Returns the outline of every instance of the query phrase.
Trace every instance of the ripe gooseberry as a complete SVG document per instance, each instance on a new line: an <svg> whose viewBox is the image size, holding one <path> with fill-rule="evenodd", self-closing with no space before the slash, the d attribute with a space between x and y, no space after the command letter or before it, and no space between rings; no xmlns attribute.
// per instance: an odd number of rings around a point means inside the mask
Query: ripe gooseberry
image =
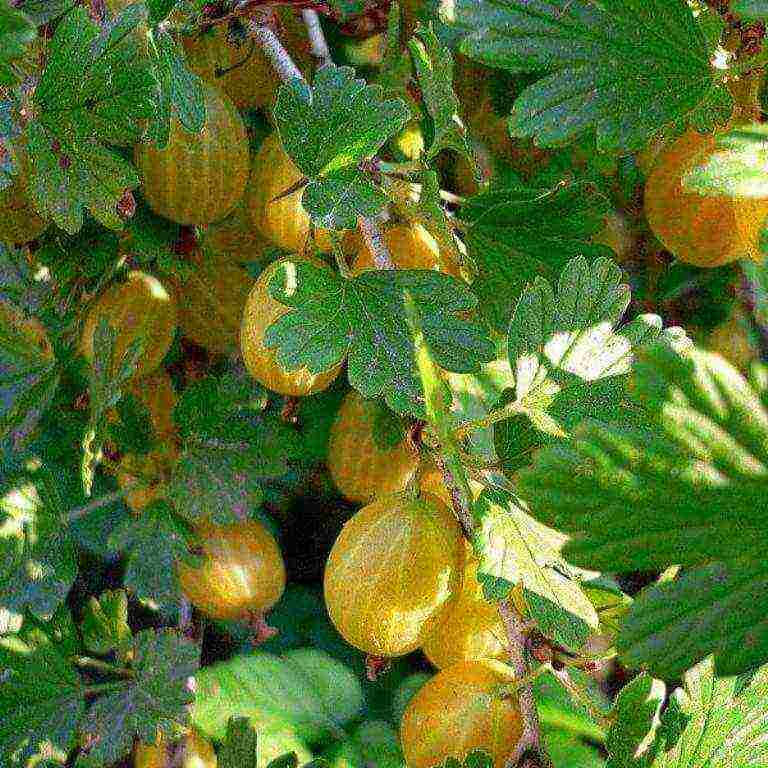
<svg viewBox="0 0 768 768"><path fill-rule="evenodd" d="M142 177L144 194L149 205L156 213L177 223L187 225L204 225L224 218L242 196L248 179L249 165L249 152L245 125L235 107L211 86L203 84L206 112L206 121L201 133L190 133L184 128L177 116L172 117L169 141L164 149L145 143L136 146L134 160Z"/></svg>
<svg viewBox="0 0 768 768"><path fill-rule="evenodd" d="M396 225L384 232L384 240L396 268L414 270L436 270L455 277L461 277L460 269L453 259L440 253L438 244L428 231L420 223ZM365 245L361 243L352 268L353 276L364 271L376 269L371 252Z"/></svg>
<svg viewBox="0 0 768 768"><path fill-rule="evenodd" d="M261 614L273 607L281 597L286 583L286 574L283 559L276 541L262 524L256 521L250 520L227 525L202 524L196 529L203 552L200 565L178 562L177 571L182 591L195 607L211 618L225 620L245 619L252 615Z"/></svg>
<svg viewBox="0 0 768 768"><path fill-rule="evenodd" d="M401 725L401 741L408 768L432 768L450 757L462 761L471 750L482 750L490 755L496 768L503 768L514 752L522 733L522 724L516 695L510 688L516 680L510 668L496 660L483 659L459 662L439 672L418 691L407 707Z"/></svg>
<svg viewBox="0 0 768 768"><path fill-rule="evenodd" d="M115 369L119 367L123 358L131 345L139 338L144 343L133 378L138 379L157 369L171 346L177 323L177 312L176 299L157 278L144 272L131 271L124 282L114 284L98 298L86 317L80 344L80 350L87 360L92 361L94 353L94 333L103 318L117 332L113 357Z"/></svg>
<svg viewBox="0 0 768 768"><path fill-rule="evenodd" d="M723 195L709 196L683 191L682 179L688 171L705 162L717 150L715 137L690 130L658 154L645 186L645 214L652 230L659 239L680 261L702 267L715 267L746 257L756 259L761 258L760 233L768 212L768 199L750 199Z"/></svg>
<svg viewBox="0 0 768 768"><path fill-rule="evenodd" d="M229 257L220 254L197 252L189 258L195 269L178 287L179 324L183 334L199 345L214 353L231 354L240 348L240 330L244 307L254 281L243 268Z"/></svg>
<svg viewBox="0 0 768 768"><path fill-rule="evenodd" d="M324 579L324 595L330 619L346 641L363 652L376 656L399 656L416 649L431 631L441 608L448 602L458 585L463 559L462 535L455 517L439 499L425 495L419 499L409 499L403 493L381 497L358 512L346 523L334 544L327 563Z"/></svg>
<svg viewBox="0 0 768 768"><path fill-rule="evenodd" d="M272 278L286 261L295 261L295 259L283 259L273 263L262 272L252 289L247 299L243 314L240 338L244 362L250 373L261 385L277 393L290 396L305 396L325 390L338 375L341 369L341 363L326 371L315 374L304 368L289 372L282 369L278 363L275 351L265 346L265 333L270 326L290 309L272 297L269 292L269 285ZM323 266L321 262L312 260L318 266Z"/></svg>
<svg viewBox="0 0 768 768"><path fill-rule="evenodd" d="M423 643L422 650L433 665L439 669L445 669L456 663L473 659L490 658L504 659L506 655L506 631L497 606L485 600L481 586L477 578L478 563L468 547L461 585L454 599L447 604L440 614L433 630Z"/></svg>
<svg viewBox="0 0 768 768"><path fill-rule="evenodd" d="M303 188L283 197L279 197L304 177L287 154L277 133L272 133L263 142L254 160L245 200L252 222L263 235L276 245L285 250L301 254L307 243L310 232L310 219L301 202ZM318 231L316 242L320 250L329 251L332 247L328 235Z"/></svg>
<svg viewBox="0 0 768 768"><path fill-rule="evenodd" d="M191 729L183 738L178 746L172 743L168 743L161 739L158 744L150 745L138 742L134 751L134 768L217 768L217 757L211 744L195 731Z"/></svg>
<svg viewBox="0 0 768 768"><path fill-rule="evenodd" d="M349 500L356 503L367 503L379 496L402 491L415 473L419 463L418 453L409 445L404 435L396 442L385 444L376 435L377 421L382 415L386 417L385 407L378 401L365 399L357 392L353 390L346 395L336 416L330 432L327 462L331 476L338 490Z"/></svg>

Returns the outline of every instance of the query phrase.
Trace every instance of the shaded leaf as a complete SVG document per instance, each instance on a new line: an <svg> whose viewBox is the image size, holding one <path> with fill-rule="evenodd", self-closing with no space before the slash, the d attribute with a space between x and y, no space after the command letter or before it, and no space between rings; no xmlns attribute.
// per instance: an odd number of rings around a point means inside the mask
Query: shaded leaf
<svg viewBox="0 0 768 768"><path fill-rule="evenodd" d="M257 768L257 759L258 739L256 731L246 718L240 717L231 717L227 723L226 736L223 744L218 753L218 768Z"/></svg>
<svg viewBox="0 0 768 768"><path fill-rule="evenodd" d="M27 46L36 38L37 34L35 26L26 14L20 10L4 2L0 7L0 86L13 86L18 78L10 64L24 55Z"/></svg>
<svg viewBox="0 0 768 768"><path fill-rule="evenodd" d="M662 128L689 119L699 127L711 127L717 122L726 123L733 105L720 72L711 65L716 41L683 0L617 0L607 5L585 0L553 3L543 0L459 0L455 10L457 23L470 33L461 44L462 52L489 65L513 72L549 72L522 92L510 115L510 129L513 136L534 137L541 146L560 146L588 131L595 131L600 151L639 149Z"/></svg>
<svg viewBox="0 0 768 768"><path fill-rule="evenodd" d="M91 597L86 605L81 622L81 631L84 645L89 651L98 655L106 655L113 651L123 652L130 643L132 636L128 621L128 603L125 591L119 590L112 592L108 591L101 594L99 598Z"/></svg>

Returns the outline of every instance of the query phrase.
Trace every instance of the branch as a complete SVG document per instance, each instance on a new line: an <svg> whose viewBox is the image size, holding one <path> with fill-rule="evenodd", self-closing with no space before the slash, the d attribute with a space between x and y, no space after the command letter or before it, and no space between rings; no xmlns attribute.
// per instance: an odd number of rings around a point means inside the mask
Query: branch
<svg viewBox="0 0 768 768"><path fill-rule="evenodd" d="M253 38L259 45L281 79L286 82L297 78L305 82L305 78L273 30L265 23L259 23L253 27Z"/></svg>
<svg viewBox="0 0 768 768"><path fill-rule="evenodd" d="M536 703L531 683L527 682L519 686L518 691L519 708L523 726L522 735L515 750L507 763L507 768L513 768L519 765L549 767L551 763L542 744L541 731ZM526 645L526 627L523 618L509 601L504 601L498 606L507 633L509 662L519 680L525 679L528 672L524 649Z"/></svg>
<svg viewBox="0 0 768 768"><path fill-rule="evenodd" d="M313 55L317 58L322 66L332 63L332 57L323 31L318 13L314 10L306 9L302 11L302 16L307 29Z"/></svg>

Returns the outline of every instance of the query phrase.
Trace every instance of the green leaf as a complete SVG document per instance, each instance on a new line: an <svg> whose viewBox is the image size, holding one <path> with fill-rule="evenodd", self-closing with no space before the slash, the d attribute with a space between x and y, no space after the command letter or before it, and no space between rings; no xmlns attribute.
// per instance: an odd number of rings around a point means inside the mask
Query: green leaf
<svg viewBox="0 0 768 768"><path fill-rule="evenodd" d="M612 723L608 733L606 746L610 756L605 768L634 768L637 764L638 758L644 754L652 742L659 724L659 714L666 695L665 684L644 673L634 679L621 690L615 701L611 715Z"/></svg>
<svg viewBox="0 0 768 768"><path fill-rule="evenodd" d="M25 54L26 47L38 36L35 26L24 12L4 2L0 7L0 86L13 86L17 80L16 74L10 64Z"/></svg>
<svg viewBox="0 0 768 768"><path fill-rule="evenodd" d="M245 717L231 717L227 723L225 741L218 753L218 768L257 768L257 732Z"/></svg>
<svg viewBox="0 0 768 768"><path fill-rule="evenodd" d="M464 130L458 117L459 104L453 90L453 57L450 50L441 44L431 27L425 27L418 25L415 35L408 43L419 86L423 96L425 108L432 121L432 140L426 154L428 158L434 157L443 149L453 149L470 157L470 151Z"/></svg>
<svg viewBox="0 0 768 768"><path fill-rule="evenodd" d="M23 6L25 14L38 26L49 23L63 15L73 8L77 4L77 0L24 0Z"/></svg>
<svg viewBox="0 0 768 768"><path fill-rule="evenodd" d="M89 369L89 391L90 417L82 442L83 454L81 464L81 478L86 495L90 495L93 486L95 470L102 458L102 449L107 427L107 415L119 402L125 387L133 376L143 348L143 340L139 338L132 342L121 360L114 359L118 332L109 324L108 318L102 317L95 328L93 344L93 357Z"/></svg>
<svg viewBox="0 0 768 768"><path fill-rule="evenodd" d="M768 669L764 666L751 678L719 678L715 676L713 663L708 658L685 674L683 687L673 693L657 734L656 754L648 762L649 768L687 768L706 765L715 768L755 768L764 764L768 758L768 726Z"/></svg>
<svg viewBox="0 0 768 768"><path fill-rule="evenodd" d="M38 211L72 234L81 228L86 208L105 227L120 229L123 223L117 205L125 193L139 186L138 175L129 163L105 145L130 146L141 137L144 121L154 115L156 83L148 65L138 54L137 44L131 32L141 23L146 12L138 3L127 8L106 34L102 34L83 8L76 8L58 25L50 47L52 54L34 95L37 117L26 129L31 168L30 189Z"/></svg>
<svg viewBox="0 0 768 768"><path fill-rule="evenodd" d="M607 256L609 252L604 246L591 243L589 238L601 229L606 208L605 201L579 180L563 179L562 183L540 188L514 187L487 192L469 199L460 209L460 217L467 227L467 245L470 256L475 260L479 274L472 287L480 299L480 308L486 321L496 329L505 331L515 305L527 283L538 277L554 279L569 260L578 255L589 257Z"/></svg>
<svg viewBox="0 0 768 768"><path fill-rule="evenodd" d="M753 20L758 21L768 18L768 0L732 0L730 7L731 12L745 20L751 21Z"/></svg>
<svg viewBox="0 0 768 768"><path fill-rule="evenodd" d="M765 567L766 527L760 504L768 486L768 376L762 367L751 384L719 356L693 349L680 353L661 343L638 354L631 397L659 421L655 432L627 429L617 425L585 424L568 447L554 447L540 452L532 469L519 474L520 487L539 520L571 535L563 554L577 565L615 571L660 570L674 564L690 568L679 581L654 588L630 610L625 637L619 639L632 663L647 662L654 675L670 678L713 651L720 670L736 672L768 658L768 629L762 585L768 578ZM693 619L703 630L690 632Z"/></svg>
<svg viewBox="0 0 768 768"><path fill-rule="evenodd" d="M60 378L59 368L45 330L33 320L26 319L21 311L8 302L0 301L0 440L10 437L12 443L19 443L32 429L49 406L58 387Z"/></svg>
<svg viewBox="0 0 768 768"><path fill-rule="evenodd" d="M685 0L617 0L609 4L597 4L589 0L554 3L543 0L459 0L455 13L459 25L471 32L461 45L462 52L489 65L513 72L549 72L525 90L515 103L509 120L512 136L534 137L541 146L564 145L587 131L595 131L600 151L641 149L649 138L665 127L691 117L698 125L724 123L731 115L732 101L723 83L723 75L710 64L715 46Z"/></svg>
<svg viewBox="0 0 768 768"><path fill-rule="evenodd" d="M598 626L597 613L581 588L579 581L583 575L563 561L558 551L564 540L563 536L533 519L520 501L509 492L498 488L486 488L472 506L475 523L473 546L479 558L478 578L488 599L498 601L505 599L517 583L523 586L528 612L544 635L569 648L580 649Z"/></svg>
<svg viewBox="0 0 768 768"><path fill-rule="evenodd" d="M582 256L567 263L556 288L541 277L522 293L510 322L508 334L508 356L516 387L506 393L503 403L513 413L513 417L498 424L495 431L496 449L507 470L513 471L529 464L531 448L568 438L574 428L585 419L609 420L630 425L645 423L644 410L635 406L625 393L634 350L655 341L661 334L661 318L655 315L642 315L626 325L619 325L630 303L630 287L622 282L622 270L612 261L600 258L590 265ZM683 334L679 328L666 333L670 339Z"/></svg>
<svg viewBox="0 0 768 768"><path fill-rule="evenodd" d="M155 25L167 18L173 9L179 4L180 0L146 0L147 6L149 10L149 20L151 25Z"/></svg>
<svg viewBox="0 0 768 768"><path fill-rule="evenodd" d="M168 630L147 630L136 634L133 645L132 677L117 690L96 700L87 713L82 726L85 738L92 746L88 758L98 765L110 765L130 753L135 738L154 744L158 735L169 739L176 724L186 724L188 717L188 706L195 699L189 688L189 678L197 672L199 661L199 649L195 644Z"/></svg>
<svg viewBox="0 0 768 768"><path fill-rule="evenodd" d="M71 588L77 573L75 550L68 531L61 498L52 475L38 459L32 459L14 470L7 466L3 468L6 474L0 487L0 592L0 608L20 613L27 609L37 616L50 616L65 599Z"/></svg>
<svg viewBox="0 0 768 768"><path fill-rule="evenodd" d="M159 85L158 96L158 108L155 113L149 135L160 149L166 147L169 139L172 114L176 114L182 126L191 133L199 133L205 124L206 112L202 79L189 70L185 64L182 46L165 30L158 30L154 35L154 50L158 58L153 59L154 73Z"/></svg>
<svg viewBox="0 0 768 768"><path fill-rule="evenodd" d="M108 591L101 594L99 598L91 597L86 606L81 623L81 631L84 645L89 651L98 655L106 655L114 651L118 651L122 657L132 638L131 630L128 624L128 604L126 591L118 590L113 592Z"/></svg>
<svg viewBox="0 0 768 768"><path fill-rule="evenodd" d="M410 115L405 103L399 99L386 101L381 100L381 89L356 78L353 68L330 65L318 69L312 86L297 78L280 86L275 111L275 117L284 147L299 169L309 180L302 199L303 204L316 226L337 229L355 228L358 215L370 216L379 211L387 200L385 194L377 189L371 178L359 169L360 163L373 157L388 139L401 129Z"/></svg>
<svg viewBox="0 0 768 768"><path fill-rule="evenodd" d="M768 198L768 184L766 184L766 174L768 170L768 150L765 145L768 134L768 126L756 123L749 125L742 125L715 137L716 150L705 158L703 164L695 165L684 174L682 181L685 190L704 195L719 195L749 198Z"/></svg>
<svg viewBox="0 0 768 768"><path fill-rule="evenodd" d="M292 308L267 330L266 345L277 349L279 363L288 371L305 365L312 373L328 370L347 356L349 382L366 397L384 396L389 406L397 412L421 413L421 389L418 383L413 347L405 315L404 290L411 293L421 314L425 338L438 365L447 370L457 372L472 372L494 355L493 345L477 324L458 316L474 307L475 298L458 280L431 271L368 271L350 280L306 262L285 261L270 282L271 296Z"/></svg>
<svg viewBox="0 0 768 768"><path fill-rule="evenodd" d="M347 739L336 744L322 755L331 768L365 768L370 765L379 768L406 768L397 731L385 721L369 720L360 725Z"/></svg>
<svg viewBox="0 0 768 768"><path fill-rule="evenodd" d="M492 768L494 762L489 754L481 750L473 750L464 757L463 762L453 757L448 758L436 768Z"/></svg>
<svg viewBox="0 0 768 768"><path fill-rule="evenodd" d="M246 716L258 732L294 731L300 738L313 742L330 735L344 736L343 726L360 713L363 702L359 681L349 669L323 652L308 648L290 651L280 657L259 651L205 667L197 675L197 694L192 719L195 726L212 738L223 738L228 718L233 715Z"/></svg>
<svg viewBox="0 0 768 768"><path fill-rule="evenodd" d="M62 649L42 633L37 632L25 640L18 636L0 637L0 763L9 768L25 768L29 765L37 765L36 759L60 751L67 752L74 744L77 725L83 715L85 707L84 689L74 668L64 656Z"/></svg>
<svg viewBox="0 0 768 768"><path fill-rule="evenodd" d="M146 602L152 607L158 607L169 613L178 603L179 591L175 567L176 561L188 557L187 539L188 529L173 513L165 502L155 502L145 509L139 518L132 516L127 518L110 534L109 541L110 548L127 554L127 563L124 578L124 586L139 599Z"/></svg>

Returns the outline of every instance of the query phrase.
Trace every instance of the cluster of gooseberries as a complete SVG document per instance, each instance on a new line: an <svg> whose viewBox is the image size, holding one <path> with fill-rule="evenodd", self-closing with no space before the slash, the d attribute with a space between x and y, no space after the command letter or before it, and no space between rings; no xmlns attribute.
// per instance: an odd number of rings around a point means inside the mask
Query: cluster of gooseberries
<svg viewBox="0 0 768 768"><path fill-rule="evenodd" d="M213 355L241 355L251 376L268 390L289 397L306 397L326 390L342 372L342 362L327 371L285 370L265 341L266 330L289 309L270 295L269 286L284 260L273 260L254 281L243 264L264 261L271 247L330 270L321 256L334 249L330 233L313 228L298 191L284 195L302 179L275 130L265 138L252 158L241 109L263 108L273 100L279 79L258 49L245 61L218 25L183 41L188 64L204 81L206 123L201 133L190 133L173 117L167 147L140 143L133 152L146 202L155 213L179 225L200 229L193 249L186 256L192 268L187 276L164 279L136 269L98 295L84 319L79 351L93 361L96 330L104 320L116 332L115 367L137 340L142 350L128 389L149 414L153 442L148 453L120 455L114 473L130 509L138 516L162 497L179 456L179 440L172 415L177 400L173 382L162 366L177 331ZM343 527L330 552L324 576L324 596L331 621L348 643L371 657L389 659L420 649L439 671L412 699L402 718L401 737L409 768L427 768L480 747L501 767L515 750L522 731L513 675L505 664L505 631L497 608L484 598L477 576L478 565L454 515L440 472L408 437L383 442L375 428L381 405L352 391L343 400L330 433L327 469L341 496L361 507ZM760 253L759 234L768 211L768 201L700 196L683 190L683 176L715 151L715 138L690 131L657 155L648 172L645 194L646 219L659 240L681 261L708 268ZM176 564L180 589L199 612L213 619L256 621L278 603L286 586L286 569L278 543L263 524L249 519L222 526L206 519L195 526L199 559ZM436 270L461 279L461 268L420 223L394 221L383 234L395 268ZM15 158L20 170L16 182L0 192L0 242L27 242L39 237L49 224L33 208L27 187L27 153L21 144ZM179 744L137 745L135 768L165 768L172 748L175 764L188 768L212 768L217 763L214 749L202 736L191 730ZM343 238L352 277L375 267L371 252L353 232ZM44 354L52 355L44 329L0 304L4 322L18 326ZM308 46L292 13L281 14L287 46L300 64L309 60ZM393 142L394 150L410 160L424 152L423 135L411 124ZM731 345L734 359L748 357L744 344L733 346L734 320L713 336L712 344ZM615 221L600 240L622 251L623 225ZM489 143L504 144L495 122L486 126ZM484 100L472 119L488 122L489 106Z"/></svg>

